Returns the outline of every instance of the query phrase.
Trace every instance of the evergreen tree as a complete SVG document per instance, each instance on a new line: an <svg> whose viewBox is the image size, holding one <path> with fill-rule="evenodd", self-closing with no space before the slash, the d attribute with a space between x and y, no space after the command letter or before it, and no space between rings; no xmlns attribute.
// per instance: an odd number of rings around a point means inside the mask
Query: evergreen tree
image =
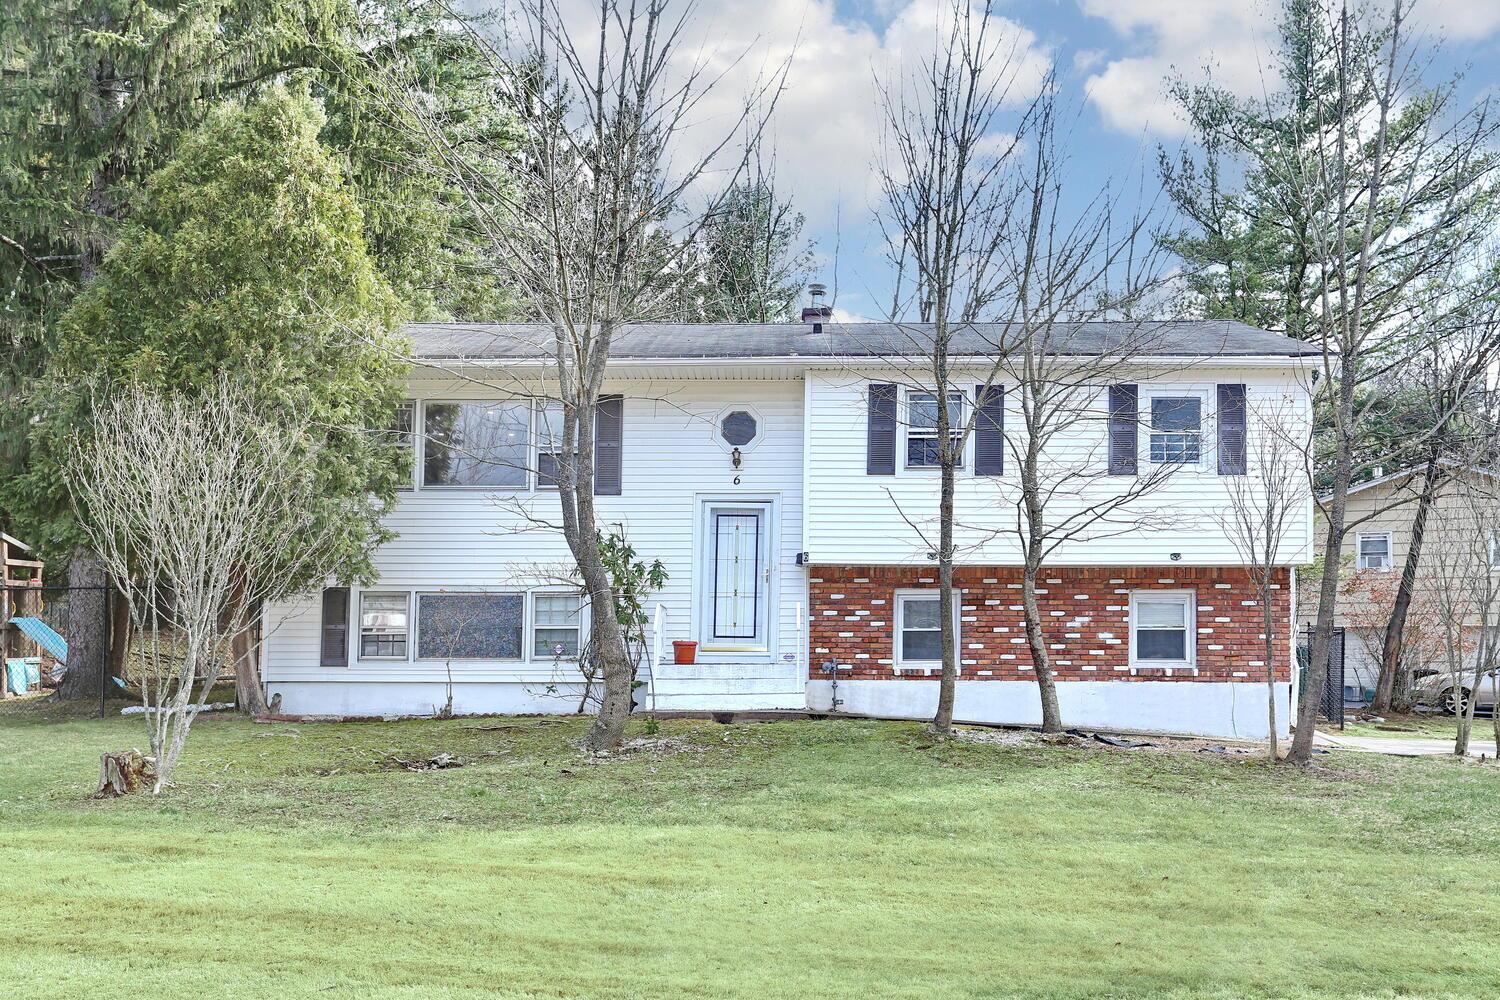
<svg viewBox="0 0 1500 1000"><path fill-rule="evenodd" d="M699 315L708 322L781 323L793 318L813 268L813 252L802 239L805 218L789 202L778 197L773 180L759 175L736 185L699 233L698 280L693 283L698 292Z"/></svg>
<svg viewBox="0 0 1500 1000"><path fill-rule="evenodd" d="M309 416L322 433L316 488L306 499L318 538L335 538L339 574L349 578L368 577L372 548L387 537L378 517L403 480L401 453L379 429L388 425L402 391L401 306L367 251L358 201L336 158L318 141L325 119L311 97L276 86L248 104L226 104L181 145L176 157L147 180L95 279L79 294L61 320L33 440L33 460L20 480L45 508L67 511L59 466L90 431L92 409L116 387L129 384L192 398L227 375L279 409Z"/></svg>

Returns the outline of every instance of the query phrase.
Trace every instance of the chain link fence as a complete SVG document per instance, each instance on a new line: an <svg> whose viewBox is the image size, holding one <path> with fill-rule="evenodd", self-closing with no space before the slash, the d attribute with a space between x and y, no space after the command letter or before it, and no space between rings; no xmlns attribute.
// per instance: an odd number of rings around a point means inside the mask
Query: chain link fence
<svg viewBox="0 0 1500 1000"><path fill-rule="evenodd" d="M1335 628L1330 638L1328 667L1321 691L1317 692L1320 716L1341 729L1345 727L1345 654L1346 632L1344 628ZM1310 695L1306 688L1313 630L1309 627L1304 630L1299 640L1297 653L1302 666L1301 677L1302 689L1300 693L1303 698Z"/></svg>
<svg viewBox="0 0 1500 1000"><path fill-rule="evenodd" d="M109 652L117 639L110 589L103 586L80 587L20 584L0 586L0 715L15 717L53 717L104 716L115 702L114 710L132 701L121 661ZM72 620L74 610L91 611L89 635L77 635Z"/></svg>

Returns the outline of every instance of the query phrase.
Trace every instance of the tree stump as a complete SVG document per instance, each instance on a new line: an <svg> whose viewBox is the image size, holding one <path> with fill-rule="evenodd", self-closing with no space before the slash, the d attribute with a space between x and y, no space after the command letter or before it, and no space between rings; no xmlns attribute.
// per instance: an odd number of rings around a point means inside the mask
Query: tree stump
<svg viewBox="0 0 1500 1000"><path fill-rule="evenodd" d="M94 797L99 798L119 797L134 792L143 786L149 785L155 778L154 758L143 756L138 749L123 752L102 754L99 784Z"/></svg>

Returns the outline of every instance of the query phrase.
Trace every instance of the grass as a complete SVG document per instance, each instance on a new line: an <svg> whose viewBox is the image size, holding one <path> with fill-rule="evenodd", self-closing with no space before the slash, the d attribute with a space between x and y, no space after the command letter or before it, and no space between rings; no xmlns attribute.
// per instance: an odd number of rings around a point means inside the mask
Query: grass
<svg viewBox="0 0 1500 1000"><path fill-rule="evenodd" d="M1379 722L1351 719L1347 721L1343 733L1352 736L1391 738L1429 738L1453 741L1456 735L1458 719L1446 714L1423 715L1419 714L1405 715L1393 714L1385 717ZM1484 739L1493 736L1493 724L1487 710L1475 716L1472 733L1475 738ZM1336 726L1327 730L1336 737L1340 732Z"/></svg>
<svg viewBox="0 0 1500 1000"><path fill-rule="evenodd" d="M436 998L1029 998L1470 997L1496 994L1500 951L1486 945L1500 909L1489 875L1500 844L1500 771L1470 762L1329 755L1309 774L1227 756L1026 745L932 744L914 724L837 721L728 725L665 721L658 738L681 752L644 751L593 764L575 751L581 720L498 719L356 724L254 725L236 718L205 717L195 729L175 790L160 799L89 800L99 752L140 743L141 722L8 713L0 705L0 910L8 936L0 964L6 997ZM391 764L445 752L466 758L462 768L413 774Z"/></svg>

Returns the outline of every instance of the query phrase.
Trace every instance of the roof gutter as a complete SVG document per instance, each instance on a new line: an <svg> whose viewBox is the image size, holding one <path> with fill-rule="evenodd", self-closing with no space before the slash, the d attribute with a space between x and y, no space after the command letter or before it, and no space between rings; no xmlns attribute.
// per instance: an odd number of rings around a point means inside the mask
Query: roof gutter
<svg viewBox="0 0 1500 1000"><path fill-rule="evenodd" d="M715 367L727 365L780 365L809 368L880 368L914 361L916 357L825 355L793 356L674 357L652 358L612 358L608 363L610 368L673 367ZM1132 357L1069 355L1067 357L1097 357L1102 364L1135 364L1143 366L1163 365L1174 366L1190 364L1197 366L1230 365L1237 367L1266 367L1307 366L1321 355L1164 355ZM412 357L404 359L418 367L439 369L457 367L501 369L551 367L551 358ZM954 362L983 362L993 357L988 355L954 356Z"/></svg>

